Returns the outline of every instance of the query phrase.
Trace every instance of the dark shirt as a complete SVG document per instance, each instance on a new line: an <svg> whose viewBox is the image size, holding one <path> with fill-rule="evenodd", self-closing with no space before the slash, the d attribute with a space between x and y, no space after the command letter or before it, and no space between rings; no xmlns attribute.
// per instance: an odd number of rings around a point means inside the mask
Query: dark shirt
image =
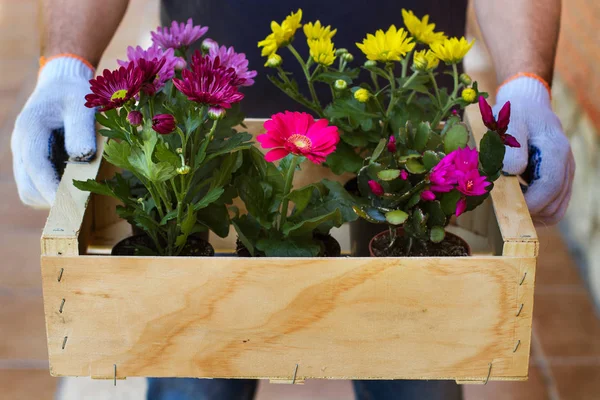
<svg viewBox="0 0 600 400"><path fill-rule="evenodd" d="M242 102L242 110L250 117L266 117L285 110L299 110L303 107L290 99L267 79L267 74L273 74L274 70L264 67L266 58L261 56L257 43L269 34L271 21L281 22L291 12L301 8L303 12L302 22L313 22L318 19L324 24L338 30L333 39L336 48L346 48L356 57L351 66L361 66L366 59L354 43L361 42L367 33L374 33L379 29L387 30L390 25L403 26L401 8L412 10L418 18L430 14L430 22L436 23L436 30L445 32L449 36L463 36L465 28L467 0L388 0L371 1L349 0L342 2L315 0L163 0L161 7L161 20L164 27L174 20L183 22L192 17L195 24L210 27L204 38L211 38L221 45L234 46L236 51L245 53L249 61L250 69L259 71L254 86L241 88L246 97ZM283 57L285 70L293 73L301 88L305 88L304 76L296 60L286 48L277 52ZM293 44L303 57L307 57L308 51L304 34L300 27ZM322 103L326 103L329 89L321 86L318 97L324 96Z"/></svg>

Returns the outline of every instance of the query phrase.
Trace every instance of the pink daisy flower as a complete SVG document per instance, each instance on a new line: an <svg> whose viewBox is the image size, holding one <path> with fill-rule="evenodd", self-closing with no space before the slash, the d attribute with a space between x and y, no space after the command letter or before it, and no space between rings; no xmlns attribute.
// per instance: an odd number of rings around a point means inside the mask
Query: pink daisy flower
<svg viewBox="0 0 600 400"><path fill-rule="evenodd" d="M244 96L233 83L236 78L236 74L234 68L226 68L220 64L220 60L216 57L213 61L209 56L202 56L197 50L192 58L191 71L186 69L182 71L182 79L173 78L173 84L192 101L218 108L230 108L232 103L240 102Z"/></svg>
<svg viewBox="0 0 600 400"><path fill-rule="evenodd" d="M220 59L220 63L227 68L233 68L235 71L237 76L234 82L235 85L244 86L250 86L254 84L254 78L257 74L257 71L248 71L248 61L244 53L236 53L233 47L220 46L216 45L209 47L208 56L214 60L218 57Z"/></svg>
<svg viewBox="0 0 600 400"><path fill-rule="evenodd" d="M90 90L93 92L85 96L86 101L85 106L89 108L100 107L99 111L101 112L120 107L135 96L141 90L143 83L144 71L137 67L132 63L127 68L123 67L113 71L105 69L102 75L90 80Z"/></svg>
<svg viewBox="0 0 600 400"><path fill-rule="evenodd" d="M162 88L166 82L174 76L176 67L181 64L182 58L174 56L174 50L170 48L164 51L155 44L145 50L139 46L135 47L128 46L127 51L128 61L117 60L118 64L126 67L132 62L138 65L143 64L154 67L161 63L160 67L156 73L152 74L156 68L147 68L145 79L146 84L144 89L148 94L153 94ZM146 63L140 61L145 59Z"/></svg>
<svg viewBox="0 0 600 400"><path fill-rule="evenodd" d="M265 149L273 148L265 156L266 161L271 162L281 159L291 153L297 155L306 157L314 163L319 164L323 163L328 155L334 152L340 139L337 127L328 125L328 121L324 119L315 120L312 116L306 113L285 111L274 115L264 123L266 133L258 136L257 139Z"/></svg>
<svg viewBox="0 0 600 400"><path fill-rule="evenodd" d="M203 27L200 25L194 25L191 17L186 24L173 21L170 28L168 27L157 27L156 32L151 32L153 43L158 44L163 49L179 49L183 47L188 47L199 39L208 31L208 27Z"/></svg>

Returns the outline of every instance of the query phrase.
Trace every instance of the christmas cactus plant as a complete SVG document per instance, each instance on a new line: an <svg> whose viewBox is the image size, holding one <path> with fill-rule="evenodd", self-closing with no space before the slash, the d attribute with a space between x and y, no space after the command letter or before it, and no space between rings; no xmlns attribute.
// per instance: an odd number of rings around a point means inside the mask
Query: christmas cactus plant
<svg viewBox="0 0 600 400"><path fill-rule="evenodd" d="M256 148L246 150L244 163L234 183L248 212L242 215L237 208L233 207L235 213L232 222L238 235L239 245L250 256L308 257L315 256L337 256L340 251L339 245L328 235L331 228L340 226L345 222L358 218L353 210L354 200L338 182L324 180L299 188L292 187L295 173L306 159L320 165L335 148L339 141L338 128L329 125L326 119L315 120L308 113L286 112L273 115L264 125L266 132L256 138L264 149L272 149L264 155ZM278 166L273 163L279 161Z"/></svg>
<svg viewBox="0 0 600 400"><path fill-rule="evenodd" d="M104 148L104 160L124 171L110 180L99 182L93 180L73 182L79 189L114 197L122 203L116 208L119 215L143 231L152 240L136 245L135 254L180 255L192 234L210 229L224 238L229 232L228 205L236 195L231 176L242 164L241 150L250 147L251 134L238 132L232 128L243 122L243 116L237 111L237 103L244 99L239 87L251 85L256 72L248 70L248 63L244 55L235 53L234 49L212 45L202 53L188 54L188 47L206 32L206 27L194 26L191 20L186 24L174 22L170 28L160 29L152 34L154 44L148 49L128 48L128 61L119 61L120 68L113 71L105 70L102 75L91 81L91 93L86 97L87 107L98 107L97 121L104 127L99 133L109 139Z"/></svg>

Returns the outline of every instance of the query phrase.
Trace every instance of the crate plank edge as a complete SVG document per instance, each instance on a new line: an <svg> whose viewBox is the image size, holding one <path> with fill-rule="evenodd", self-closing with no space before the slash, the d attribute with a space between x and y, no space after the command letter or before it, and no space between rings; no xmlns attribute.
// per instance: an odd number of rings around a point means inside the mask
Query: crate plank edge
<svg viewBox="0 0 600 400"><path fill-rule="evenodd" d="M439 258L346 258L318 259L268 258L239 260L233 257L196 258L156 257L115 257L85 254L96 232L115 225L114 204L75 189L71 180L103 176L100 157L88 165L67 166L41 239L42 253L41 261L50 371L55 376L89 376L103 380L136 376L226 378L261 378L297 384L307 379L451 379L463 383L478 383L490 380L526 380L528 371L536 261L539 248L537 237L516 177L500 177L491 196L492 212L482 207L458 221L458 225L488 240L492 255ZM247 120L248 131L257 134L262 128L262 120ZM104 141L99 139L99 155ZM484 130L474 126L475 134Z"/></svg>

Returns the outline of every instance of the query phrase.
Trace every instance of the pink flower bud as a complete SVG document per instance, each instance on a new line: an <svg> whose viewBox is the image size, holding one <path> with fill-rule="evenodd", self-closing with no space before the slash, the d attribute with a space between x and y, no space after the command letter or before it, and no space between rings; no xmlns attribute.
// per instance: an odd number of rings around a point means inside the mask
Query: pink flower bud
<svg viewBox="0 0 600 400"><path fill-rule="evenodd" d="M396 144L396 140L394 135L389 136L389 140L387 146L387 150L391 153L396 153L397 149Z"/></svg>
<svg viewBox="0 0 600 400"><path fill-rule="evenodd" d="M175 70L180 71L184 69L187 65L186 60L180 57L176 57L176 61L174 65L175 65Z"/></svg>
<svg viewBox="0 0 600 400"><path fill-rule="evenodd" d="M143 116L141 112L137 111L132 111L128 113L127 118L128 122L133 126L135 127L140 126L143 122Z"/></svg>
<svg viewBox="0 0 600 400"><path fill-rule="evenodd" d="M422 200L427 201L431 201L435 200L436 196L435 195L432 191L428 190L422 191L420 196Z"/></svg>
<svg viewBox="0 0 600 400"><path fill-rule="evenodd" d="M461 214L465 212L467 206L466 202L466 198L462 197L457 203L455 213L457 217L461 215Z"/></svg>
<svg viewBox="0 0 600 400"><path fill-rule="evenodd" d="M384 194L384 190L381 184L380 184L374 180L370 180L369 179L368 184L373 194L377 196L381 196Z"/></svg>
<svg viewBox="0 0 600 400"><path fill-rule="evenodd" d="M167 114L157 114L152 119L152 129L158 133L164 135L172 133L176 128L176 121L173 115Z"/></svg>
<svg viewBox="0 0 600 400"><path fill-rule="evenodd" d="M400 178L403 180L407 180L408 178L408 172L405 170L401 170L400 174Z"/></svg>
<svg viewBox="0 0 600 400"><path fill-rule="evenodd" d="M208 111L208 117L213 120L219 120L225 117L226 111L223 107L210 107Z"/></svg>

